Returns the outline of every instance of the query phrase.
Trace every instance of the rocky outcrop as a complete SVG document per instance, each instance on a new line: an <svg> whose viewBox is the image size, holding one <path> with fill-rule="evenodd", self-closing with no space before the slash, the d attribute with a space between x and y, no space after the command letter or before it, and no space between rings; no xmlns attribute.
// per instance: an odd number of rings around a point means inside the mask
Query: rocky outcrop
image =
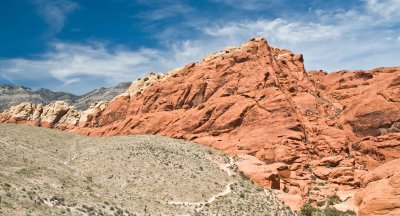
<svg viewBox="0 0 400 216"><path fill-rule="evenodd" d="M126 92L132 95L140 94L148 87L154 83L159 81L164 80L170 77L181 69L182 68L178 68L165 73L158 73L152 72L145 76L141 78L139 78L135 81L133 81Z"/></svg>
<svg viewBox="0 0 400 216"><path fill-rule="evenodd" d="M103 107L95 110L85 117L81 116L79 122L69 127L53 125L54 128L67 129L76 133L93 136L107 136L125 134L155 134L190 140L219 149L232 154L244 155L239 166L243 173L259 184L271 188L283 191L281 198L298 207L308 199L321 201L342 191L353 192L342 200L354 199L353 194L364 186L363 181L366 175L380 165L400 157L400 135L397 130L400 119L400 88L399 84L400 68L379 68L367 71L343 71L328 73L321 71L304 71L303 56L289 51L269 46L265 39L259 38L250 41L238 47L232 47L205 57L201 62L192 63L163 77L156 74L150 74L147 79L134 82L128 92L120 95Z"/></svg>
<svg viewBox="0 0 400 216"><path fill-rule="evenodd" d="M87 122L90 122L97 114L103 112L106 107L108 104L108 102L106 101L101 101L91 105L88 109L80 113L80 117L77 125L76 123L74 126L86 127L87 126Z"/></svg>
<svg viewBox="0 0 400 216"><path fill-rule="evenodd" d="M359 216L368 215L400 215L400 173L397 169L400 165L400 159L397 159L380 166L366 176L363 181L365 188L360 191L356 196L355 200L356 204L359 208Z"/></svg>
<svg viewBox="0 0 400 216"><path fill-rule="evenodd" d="M9 109L3 112L0 116L0 122L6 122L24 124L29 124L49 128L56 128L64 130L68 129L72 129L78 126L83 126L84 128L86 122L92 118L99 112L103 110L108 103L104 101L92 104L86 111L80 112L73 106L69 106L66 102L62 101L57 101L48 105L36 104L26 102L16 106L13 106Z"/></svg>

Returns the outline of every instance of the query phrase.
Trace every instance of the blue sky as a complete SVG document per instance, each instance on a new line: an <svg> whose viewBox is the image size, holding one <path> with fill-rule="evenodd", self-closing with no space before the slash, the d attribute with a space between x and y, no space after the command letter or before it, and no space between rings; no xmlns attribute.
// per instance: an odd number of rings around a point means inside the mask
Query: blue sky
<svg viewBox="0 0 400 216"><path fill-rule="evenodd" d="M35 89L43 87L58 91L67 91L80 94L102 86L111 86L123 81L131 81L152 71L165 72L193 61L201 60L205 54L220 50L227 46L239 45L253 37L266 37L270 45L304 54L306 69L322 69L328 71L344 69L369 69L382 66L400 66L400 0L215 0L174 0L84 0L18 0L0 2L0 84L24 85Z"/></svg>

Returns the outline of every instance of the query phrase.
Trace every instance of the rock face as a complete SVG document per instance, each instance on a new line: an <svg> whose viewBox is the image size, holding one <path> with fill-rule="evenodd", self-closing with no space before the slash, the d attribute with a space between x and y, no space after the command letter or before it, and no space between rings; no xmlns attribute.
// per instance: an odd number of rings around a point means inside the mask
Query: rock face
<svg viewBox="0 0 400 216"><path fill-rule="evenodd" d="M84 95L80 96L74 95L70 93L62 92L54 92L50 90L42 88L35 91L29 88L21 86L16 86L16 87L5 85L0 85L0 112L12 106L18 105L23 102L47 104L57 101L64 101L69 104L75 106L77 109L82 110L88 109L91 104L101 101L110 101L116 96L126 91L131 83L121 83L113 87L107 88L102 88L96 89Z"/></svg>
<svg viewBox="0 0 400 216"><path fill-rule="evenodd" d="M400 159L397 159L380 166L366 176L363 181L365 188L358 193L356 197L356 205L359 206L359 216L368 215L400 215L400 172L397 170L400 165Z"/></svg>
<svg viewBox="0 0 400 216"><path fill-rule="evenodd" d="M364 186L362 179L371 171L387 162L400 157L400 68L379 68L367 71L343 71L328 73L321 71L304 71L303 56L289 51L269 46L265 39L253 39L245 44L206 56L203 61L189 64L163 78L153 74L145 81L133 83L128 93L122 94L106 105L67 127L55 125L51 127L63 129L67 128L76 133L93 136L107 136L125 134L156 134L189 140L216 148L231 154L244 155L239 166L244 173L258 183L266 187L286 191L281 196L283 200L289 200L297 209L308 197L318 201L341 191L357 191ZM1 118L8 123L15 112L5 112ZM18 116L27 116L23 113Z"/></svg>
<svg viewBox="0 0 400 216"><path fill-rule="evenodd" d="M134 95L143 93L144 90L148 87L154 83L159 81L164 80L170 77L183 68L178 68L173 70L172 70L164 74L165 73L158 73L152 72L145 76L135 81L133 81L126 92L127 93Z"/></svg>
<svg viewBox="0 0 400 216"><path fill-rule="evenodd" d="M49 128L56 128L64 130L72 129L78 126L85 127L87 122L89 121L100 112L104 110L108 103L105 101L101 101L93 104L86 110L81 112L77 110L74 106L70 106L64 101L56 101L47 105L28 103L30 102L25 102L15 106L13 106L9 109L3 112L0 116L0 122L7 122L12 123L27 124Z"/></svg>

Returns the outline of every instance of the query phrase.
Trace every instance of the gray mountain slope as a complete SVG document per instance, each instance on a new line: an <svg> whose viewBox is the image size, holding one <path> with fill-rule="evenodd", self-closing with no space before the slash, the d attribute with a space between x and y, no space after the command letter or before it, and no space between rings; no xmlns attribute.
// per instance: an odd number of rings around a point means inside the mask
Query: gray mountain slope
<svg viewBox="0 0 400 216"><path fill-rule="evenodd" d="M72 105L81 110L87 109L92 103L99 101L110 101L116 96L126 91L131 83L125 81L124 83L120 83L113 87L107 88L102 88L96 89L86 94L79 96L66 92L54 92L48 89L40 88L42 89L35 90L22 86L18 86L0 85L0 112L12 106L17 105L23 102L27 102L47 104L54 101L61 100L65 101L69 104Z"/></svg>

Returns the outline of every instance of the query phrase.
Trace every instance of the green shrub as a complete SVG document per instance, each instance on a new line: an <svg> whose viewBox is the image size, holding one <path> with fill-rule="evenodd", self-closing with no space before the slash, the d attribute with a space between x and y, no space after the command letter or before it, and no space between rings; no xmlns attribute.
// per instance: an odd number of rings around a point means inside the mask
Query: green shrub
<svg viewBox="0 0 400 216"><path fill-rule="evenodd" d="M314 187L313 190L316 191L320 191L320 188L318 187Z"/></svg>
<svg viewBox="0 0 400 216"><path fill-rule="evenodd" d="M303 216L313 216L315 212L316 212L320 211L316 208L312 206L308 203L307 203L304 205L303 206L300 211L300 215Z"/></svg>
<svg viewBox="0 0 400 216"><path fill-rule="evenodd" d="M317 178L315 175L311 175L311 180L315 181Z"/></svg>
<svg viewBox="0 0 400 216"><path fill-rule="evenodd" d="M316 203L318 204L317 205L320 207L324 206L326 202L324 201L320 201Z"/></svg>
<svg viewBox="0 0 400 216"><path fill-rule="evenodd" d="M334 194L334 195L328 197L328 205L334 205L340 203L341 201L338 195Z"/></svg>
<svg viewBox="0 0 400 216"><path fill-rule="evenodd" d="M308 203L306 203L301 209L299 213L299 215L304 216L355 216L356 214L356 213L352 211L348 211L344 212L330 207L328 207L324 209L320 209L312 206Z"/></svg>

